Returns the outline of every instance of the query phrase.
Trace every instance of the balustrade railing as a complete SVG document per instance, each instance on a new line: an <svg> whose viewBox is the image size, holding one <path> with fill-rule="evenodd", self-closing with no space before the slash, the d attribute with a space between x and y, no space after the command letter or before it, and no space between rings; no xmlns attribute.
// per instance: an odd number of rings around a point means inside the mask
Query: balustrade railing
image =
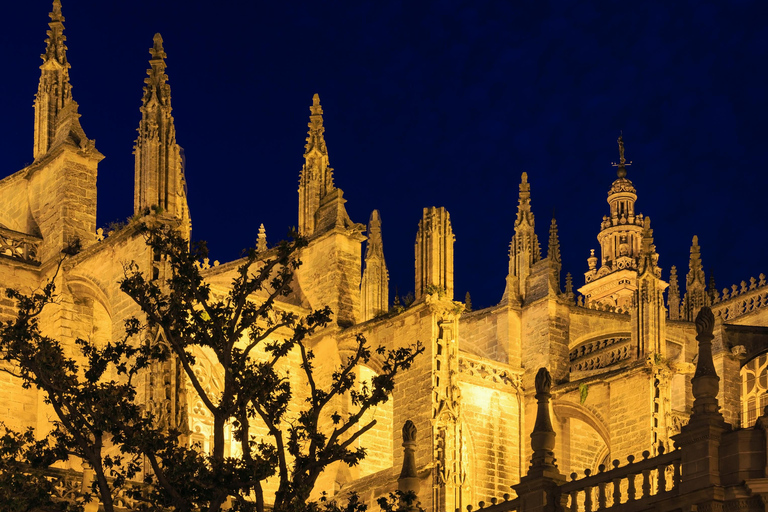
<svg viewBox="0 0 768 512"><path fill-rule="evenodd" d="M628 463L620 468L618 459L613 461L614 469L606 471L604 466L600 464L599 473L592 475L590 470L585 470L585 477L577 480L577 473L571 473L572 480L560 486L565 508L569 512L590 512L608 509L623 504L637 502L643 506L674 495L678 492L681 476L680 468L681 460L680 449L663 454L663 447L660 447L661 454L650 459L648 451L643 452L643 459L637 462L633 456L627 457Z"/></svg>
<svg viewBox="0 0 768 512"><path fill-rule="evenodd" d="M478 506L468 505L466 508L468 512L476 511L491 512L499 512L518 511L520 506L519 499L514 499L510 500L510 495L505 493L501 501L494 497L490 499L490 506L484 501L479 501Z"/></svg>
<svg viewBox="0 0 768 512"><path fill-rule="evenodd" d="M607 367L625 360L630 359L633 354L629 337L612 337L593 341L585 343L575 348L569 353L569 357L571 364L570 371L581 371L594 370Z"/></svg>

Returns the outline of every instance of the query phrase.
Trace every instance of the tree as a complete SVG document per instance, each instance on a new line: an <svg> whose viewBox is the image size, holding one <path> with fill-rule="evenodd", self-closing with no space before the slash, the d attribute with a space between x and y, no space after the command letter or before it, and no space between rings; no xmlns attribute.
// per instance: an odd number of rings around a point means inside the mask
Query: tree
<svg viewBox="0 0 768 512"><path fill-rule="evenodd" d="M94 471L93 491L98 493L106 511L113 511L116 492L130 495L148 508L164 507L180 511L202 510L217 511L229 501L234 510L265 510L264 480L273 476L278 480L273 511L289 511L320 507L307 502L322 470L335 462L356 465L366 454L355 442L376 423L359 424L367 410L388 400L397 374L406 369L423 349L420 344L391 350L371 349L363 336L357 335L354 353L341 364L324 387L316 378L311 337L329 324L332 312L326 307L302 317L279 306L279 299L289 295L294 272L300 264L297 254L307 241L295 235L266 254L251 250L240 262L228 292L217 296L202 277L198 262L208 256L204 243L190 247L175 229L145 222L138 227L163 271L147 274L134 263L126 266L121 289L137 303L144 317L126 319L126 338L99 348L86 340L76 341L85 364L67 356L59 343L39 333L38 316L54 298L53 280L40 292L27 297L13 291L8 292L19 304L19 315L0 329L0 351L26 385L40 387L59 418L51 437L50 456L37 468L72 455L88 464ZM156 364L170 361L177 365L213 419L213 442L209 453L185 443L183 425L161 424L156 413L138 401L132 380ZM194 369L203 352L212 358L222 379L221 390L206 389ZM296 357L307 386L306 397L292 387L287 374L289 357ZM382 371L368 383L357 383L355 368L376 358ZM230 458L225 449L228 427L242 456ZM334 404L342 397L350 397L353 411L341 415ZM130 480L143 473L147 487L132 486ZM118 377L107 380L107 368ZM117 447L117 451L104 448L107 442Z"/></svg>

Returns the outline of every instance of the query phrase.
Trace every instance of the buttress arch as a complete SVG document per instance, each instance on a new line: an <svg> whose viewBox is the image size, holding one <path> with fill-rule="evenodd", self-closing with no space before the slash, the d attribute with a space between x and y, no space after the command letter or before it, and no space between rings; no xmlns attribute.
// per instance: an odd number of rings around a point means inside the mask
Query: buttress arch
<svg viewBox="0 0 768 512"><path fill-rule="evenodd" d="M587 437L591 438L595 454L585 464L588 468L594 471L601 462L609 457L611 452L610 433L603 420L588 408L576 403L562 400L554 400L552 406L556 418L564 427L562 443L570 444L573 429ZM578 464L572 454L570 457L563 457L563 461L570 459L572 464ZM574 466L570 469L581 471L583 467ZM590 428L591 432L582 430L582 425ZM574 420L579 423L572 424L570 420Z"/></svg>

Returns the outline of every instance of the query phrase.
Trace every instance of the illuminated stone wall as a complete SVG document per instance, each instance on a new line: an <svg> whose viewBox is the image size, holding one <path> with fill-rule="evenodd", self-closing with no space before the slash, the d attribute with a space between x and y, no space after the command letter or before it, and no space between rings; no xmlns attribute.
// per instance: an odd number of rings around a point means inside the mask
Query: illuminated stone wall
<svg viewBox="0 0 768 512"><path fill-rule="evenodd" d="M531 454L529 437L535 417L533 377L542 365L552 373L552 410L560 472L595 470L599 464L667 446L692 408L691 378L697 350L692 316L702 305L711 305L716 319L713 362L721 378L719 401L727 422L739 423L748 376L739 370L747 360L760 356L762 331L768 324L768 287L764 274L719 293L705 288L702 270L707 251L694 238L688 274L695 277L681 300L676 282L665 292L668 270L660 268L648 218L634 212L638 193L622 168L612 186L599 236L599 251L586 260L583 282L578 295L571 280L561 290L561 262L556 222L551 223L546 257L542 257L533 215L535 195L523 174L514 226L510 226L509 274L491 277L507 289L497 305L471 313L453 299L453 234L445 207L428 207L412 224L417 243L414 271L417 300L411 304L388 304L382 225L377 211L368 252L375 253L376 278L361 284L365 226L351 220L329 164L319 96L313 96L304 167L300 170L299 227L308 240L292 291L276 307L302 314L327 305L334 311L333 325L309 341L316 355L318 383L327 383L360 332L372 347L398 348L420 341L426 350L398 380L391 398L366 417L379 423L359 440L369 455L358 467L333 466L319 479L317 491L359 492L367 502L396 489L403 458L401 427L410 419L418 430L415 452L422 507L446 512L505 494L527 471ZM122 336L124 319L139 313L134 303L118 289L124 262L136 261L142 269L163 279L163 271L131 224L110 234L96 231L96 175L101 156L82 130L72 98L54 98L62 104L37 126L34 164L0 180L0 292L9 287L31 292L53 277L62 247L78 237L85 250L65 263L56 278L59 300L42 314L41 327L72 350L77 336L102 342ZM208 446L210 421L176 368L159 364L138 383L140 400L171 407L163 422L188 421L192 441ZM23 390L18 379L0 372L0 414L10 427L48 429L51 415L37 390ZM184 181L178 164L138 158L135 198L158 196L157 177L171 174L175 184ZM283 369L295 390L293 408L299 407L307 389L297 354L292 353ZM224 295L238 264L206 265L202 274ZM220 379L212 359L201 354L198 372L214 389ZM156 87L165 87L162 41L156 39L153 56ZM184 224L189 221L185 194L168 214L160 219ZM0 295L0 320L12 319L15 305ZM368 367L357 368L361 380L381 370L375 356ZM348 396L333 402L334 411L351 411ZM666 319L669 304L686 305L683 312ZM255 421L251 432L257 437L267 432ZM734 325L752 337L738 338ZM143 140L140 153L145 156L149 139ZM293 191L269 191L288 198ZM162 143L174 150L174 137ZM136 211L155 204L148 199ZM68 74L55 77L67 84ZM345 174L339 181L357 179Z"/></svg>

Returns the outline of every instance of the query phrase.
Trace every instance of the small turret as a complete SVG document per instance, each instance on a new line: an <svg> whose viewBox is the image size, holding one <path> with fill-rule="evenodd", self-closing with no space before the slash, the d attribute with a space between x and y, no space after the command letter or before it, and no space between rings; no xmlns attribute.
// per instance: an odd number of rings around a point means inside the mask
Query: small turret
<svg viewBox="0 0 768 512"><path fill-rule="evenodd" d="M378 210L373 210L369 220L368 229L368 238L365 256L365 267L361 281L362 321L369 320L388 311L388 286L389 276L384 257L381 229L381 220Z"/></svg>
<svg viewBox="0 0 768 512"><path fill-rule="evenodd" d="M166 73L166 54L163 47L163 39L159 33L153 37L153 47L149 50L151 57L142 100L141 119L134 148L135 168L134 214L141 215L152 212L182 221L182 229L188 237L191 228L181 149L176 141L175 124L171 112L171 92Z"/></svg>
<svg viewBox="0 0 768 512"><path fill-rule="evenodd" d="M708 296L706 292L706 282L701 257L700 249L697 236L693 236L692 243L690 250L689 271L686 277L686 290L683 299L683 311L684 319L693 322L701 308L710 304Z"/></svg>

